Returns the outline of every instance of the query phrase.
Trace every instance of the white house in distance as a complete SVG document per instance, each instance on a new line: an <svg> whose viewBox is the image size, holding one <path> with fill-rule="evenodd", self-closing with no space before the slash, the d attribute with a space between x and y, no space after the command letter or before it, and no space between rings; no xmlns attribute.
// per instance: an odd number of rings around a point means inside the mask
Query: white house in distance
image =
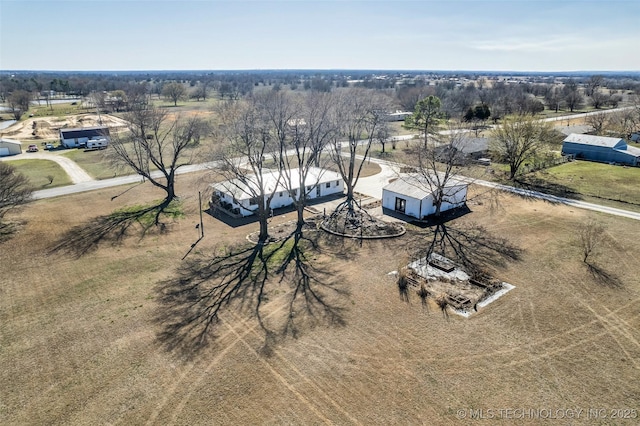
<svg viewBox="0 0 640 426"><path fill-rule="evenodd" d="M424 177L418 174L406 174L394 181L384 187L382 191L382 207L391 210L419 219L422 219L437 212L434 203L433 193L429 188L429 186ZM440 211L443 212L455 208L463 206L466 202L468 183L460 179L452 177L448 181L444 189L444 196Z"/></svg>
<svg viewBox="0 0 640 426"><path fill-rule="evenodd" d="M228 180L210 185L213 189L212 202L217 203L230 212L244 216L253 215L258 208L258 204L254 199L252 192L246 185L237 179ZM318 168L311 168L303 185L298 181L298 168L290 171L292 180L291 189L297 198L300 193L300 188L303 187L307 195L307 199L314 199L335 194L342 194L344 190L344 183L339 173ZM294 201L283 183L282 177L278 183L279 172L264 172L263 177L265 184L265 198L274 193L269 207L275 209L293 205ZM249 176L248 180L256 189L255 177Z"/></svg>
<svg viewBox="0 0 640 426"><path fill-rule="evenodd" d="M21 146L21 142L16 140L4 138L0 138L0 157L20 154L22 151Z"/></svg>
<svg viewBox="0 0 640 426"><path fill-rule="evenodd" d="M80 147L86 146L90 148L106 147L109 142L109 128L107 127L95 126L97 127L73 128L66 128L60 129L60 143L67 148Z"/></svg>

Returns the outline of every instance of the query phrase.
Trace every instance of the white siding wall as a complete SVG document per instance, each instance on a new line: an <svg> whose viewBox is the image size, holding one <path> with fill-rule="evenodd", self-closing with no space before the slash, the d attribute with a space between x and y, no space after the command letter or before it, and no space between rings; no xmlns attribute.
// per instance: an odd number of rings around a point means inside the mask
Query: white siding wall
<svg viewBox="0 0 640 426"><path fill-rule="evenodd" d="M401 198L406 200L405 210L404 214L410 216L417 218L420 218L420 200L403 195L389 190L383 189L383 194L382 207L395 211L396 203L396 198Z"/></svg>
<svg viewBox="0 0 640 426"><path fill-rule="evenodd" d="M67 147L77 147L81 144L85 144L89 139L88 137L83 137L85 138L64 139L62 140L62 144Z"/></svg>
<svg viewBox="0 0 640 426"><path fill-rule="evenodd" d="M462 206L466 201L468 185L459 185L447 189L447 194L443 202L441 207L441 211L444 211Z"/></svg>
<svg viewBox="0 0 640 426"><path fill-rule="evenodd" d="M421 219L437 212L431 195L426 197L422 200L422 205L420 205L420 200L403 195L389 190L383 189L382 207L395 211L396 203L396 197L401 198L406 200L405 215ZM447 189L447 195L441 206L441 212L462 206L466 201L467 189L466 185L452 187Z"/></svg>
<svg viewBox="0 0 640 426"><path fill-rule="evenodd" d="M231 204L233 208L238 208L243 216L248 216L254 214L254 211L258 209L258 205L251 205L249 199L241 200L239 204L234 201L232 196L222 192L217 192L220 200ZM275 192L270 204L270 208L275 209L293 205L293 199L286 190ZM344 184L341 179L337 179L330 182L330 187L326 188L326 182L319 184L320 188L320 197L335 194L341 194L344 190ZM318 198L315 185L308 192L308 199L313 199ZM269 195L268 193L264 198L267 199Z"/></svg>

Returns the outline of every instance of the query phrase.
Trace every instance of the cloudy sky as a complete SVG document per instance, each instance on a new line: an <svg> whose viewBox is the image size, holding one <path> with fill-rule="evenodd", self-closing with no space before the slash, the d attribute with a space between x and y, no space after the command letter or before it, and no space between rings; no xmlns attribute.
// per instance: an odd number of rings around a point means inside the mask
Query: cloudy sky
<svg viewBox="0 0 640 426"><path fill-rule="evenodd" d="M60 1L0 0L0 70L202 70L257 69L400 69L423 70L600 71L640 71L640 0L505 0L501 1L463 0L366 1L344 0L235 1L227 0L166 1L158 0L88 0Z"/></svg>

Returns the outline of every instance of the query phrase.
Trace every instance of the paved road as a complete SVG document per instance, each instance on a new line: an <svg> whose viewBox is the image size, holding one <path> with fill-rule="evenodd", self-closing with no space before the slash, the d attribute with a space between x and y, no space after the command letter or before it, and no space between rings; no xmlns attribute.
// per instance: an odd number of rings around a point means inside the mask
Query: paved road
<svg viewBox="0 0 640 426"><path fill-rule="evenodd" d="M36 153L25 153L15 156L2 158L3 161L26 158L35 158L55 161L63 167L70 175L74 184L66 186L36 191L32 194L34 199L43 199L117 186L142 182L142 177L138 175L133 175L101 180L94 180L75 163L66 157L49 152L40 152ZM513 193L523 196L545 200L551 202L628 218L640 221L640 214L624 210L551 195L535 191L516 188L487 181L473 180L472 183ZM357 184L355 190L360 193L376 198L381 198L382 188L393 179L398 177L400 164L372 158L368 160L379 164L381 168L381 173L368 177L360 179ZM177 174L182 174L211 169L216 163L204 163L193 165L184 166L178 169ZM395 136L396 140L411 139L413 135ZM152 176L157 177L161 176L161 172L153 172ZM361 160L363 156L358 156Z"/></svg>

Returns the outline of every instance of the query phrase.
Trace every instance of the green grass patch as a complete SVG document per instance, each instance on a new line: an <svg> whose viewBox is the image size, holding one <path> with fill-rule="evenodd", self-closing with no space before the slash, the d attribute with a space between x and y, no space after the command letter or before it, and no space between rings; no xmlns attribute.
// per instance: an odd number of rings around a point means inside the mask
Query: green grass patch
<svg viewBox="0 0 640 426"><path fill-rule="evenodd" d="M26 160L19 160L11 161L10 164L15 167L18 172L26 176L30 181L34 189L37 190L69 185L73 182L61 166L54 162L49 160L31 159Z"/></svg>
<svg viewBox="0 0 640 426"><path fill-rule="evenodd" d="M285 260L290 254L293 248L295 242L295 238L290 238L281 243L270 244L264 247L264 254L265 258L268 258L268 263L269 268L279 268L283 264ZM301 251L303 248L301 244L300 243L298 247Z"/></svg>
<svg viewBox="0 0 640 426"><path fill-rule="evenodd" d="M109 219L116 220L123 218L134 217L136 221L146 228L153 226L155 223L156 215L158 210L157 206L161 204L163 200L159 200L155 202L147 205L134 205L125 207L117 210L110 214ZM160 216L174 220L184 217L183 205L180 201L174 200L163 210L163 214Z"/></svg>
<svg viewBox="0 0 640 426"><path fill-rule="evenodd" d="M543 190L547 187L567 189L567 196L605 205L636 211L640 211L640 168L619 166L585 161L573 161L525 176L522 180L526 182L533 182Z"/></svg>
<svg viewBox="0 0 640 426"><path fill-rule="evenodd" d="M88 151L81 149L70 149L61 154L75 162L91 176L97 180L105 179L132 174L133 172L129 169L117 171L104 157L104 151L100 150Z"/></svg>
<svg viewBox="0 0 640 426"><path fill-rule="evenodd" d="M42 105L32 105L27 113L22 118L28 117L31 115L34 117L62 117L66 115L72 115L90 112L95 112L95 108L88 108L83 106L79 100L74 102L55 104L48 106L43 102ZM76 103L76 105L72 105L72 103Z"/></svg>

